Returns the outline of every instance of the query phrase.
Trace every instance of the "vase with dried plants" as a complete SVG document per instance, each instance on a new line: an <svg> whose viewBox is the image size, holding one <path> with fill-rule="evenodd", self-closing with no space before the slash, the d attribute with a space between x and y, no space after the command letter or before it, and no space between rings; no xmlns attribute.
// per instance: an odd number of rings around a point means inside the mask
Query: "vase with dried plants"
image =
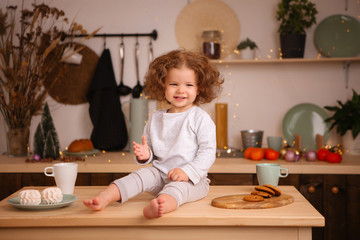
<svg viewBox="0 0 360 240"><path fill-rule="evenodd" d="M32 9L28 10L23 7L20 12L20 21L16 18L17 6L8 6L4 12L0 8L0 110L3 116L8 129L7 135L8 139L8 154L17 156L26 155L28 151L29 135L29 131L32 117L41 113L48 93L49 89L44 87L44 82L49 74L58 67L63 59L64 49L71 44L72 38L63 38L64 34L70 36L85 32L81 25L74 22L69 22L63 11L45 4L32 4ZM95 32L84 39L90 38ZM19 26L15 25L19 22Z"/></svg>

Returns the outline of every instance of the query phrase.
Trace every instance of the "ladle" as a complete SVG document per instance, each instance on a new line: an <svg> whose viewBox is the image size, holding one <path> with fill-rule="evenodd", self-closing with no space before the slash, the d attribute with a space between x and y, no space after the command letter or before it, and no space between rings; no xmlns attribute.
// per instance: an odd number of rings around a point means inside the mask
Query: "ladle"
<svg viewBox="0 0 360 240"><path fill-rule="evenodd" d="M123 80L124 66L124 57L125 50L123 40L120 44L119 50L120 60L120 83L118 87L117 86L117 91L120 96L125 96L131 93L132 89L129 87L123 84Z"/></svg>
<svg viewBox="0 0 360 240"><path fill-rule="evenodd" d="M152 41L150 38L149 47L149 63L150 63L154 60L153 57L153 46Z"/></svg>
<svg viewBox="0 0 360 240"><path fill-rule="evenodd" d="M143 90L143 88L140 83L139 70L139 46L138 39L136 39L135 50L135 61L136 69L137 81L137 85L133 88L132 92L132 96L135 98L139 98Z"/></svg>

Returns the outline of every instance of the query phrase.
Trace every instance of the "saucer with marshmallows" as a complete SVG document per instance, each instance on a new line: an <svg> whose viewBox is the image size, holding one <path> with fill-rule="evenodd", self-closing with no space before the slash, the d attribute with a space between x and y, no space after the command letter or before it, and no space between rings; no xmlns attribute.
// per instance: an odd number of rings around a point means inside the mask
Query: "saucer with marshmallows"
<svg viewBox="0 0 360 240"><path fill-rule="evenodd" d="M49 187L42 190L32 189L25 189L20 191L17 197L12 198L8 200L8 203L18 208L25 209L38 210L47 209L51 209L63 207L69 205L78 199L76 196L68 194L63 194L60 188L56 187Z"/></svg>

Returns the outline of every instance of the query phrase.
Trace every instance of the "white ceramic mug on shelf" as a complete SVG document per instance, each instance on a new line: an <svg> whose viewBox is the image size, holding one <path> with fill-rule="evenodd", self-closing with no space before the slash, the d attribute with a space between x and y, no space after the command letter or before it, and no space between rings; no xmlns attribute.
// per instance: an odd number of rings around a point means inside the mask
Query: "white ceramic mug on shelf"
<svg viewBox="0 0 360 240"><path fill-rule="evenodd" d="M74 192L74 188L77 176L78 168L78 164L76 163L56 163L51 167L47 167L44 169L44 173L46 176L53 177L55 178L56 186L60 188L63 194L71 194ZM51 170L50 174L47 172Z"/></svg>

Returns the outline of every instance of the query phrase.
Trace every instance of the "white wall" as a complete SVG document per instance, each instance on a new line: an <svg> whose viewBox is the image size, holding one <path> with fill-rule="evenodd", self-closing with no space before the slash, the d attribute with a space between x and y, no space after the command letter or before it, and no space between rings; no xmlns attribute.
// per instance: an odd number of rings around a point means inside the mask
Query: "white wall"
<svg viewBox="0 0 360 240"><path fill-rule="evenodd" d="M229 146L241 148L240 135L240 130L247 129L261 129L265 131L264 139L269 135L282 135L281 128L283 117L290 108L297 104L306 102L316 104L322 107L326 105L335 105L337 100L346 101L352 94L352 87L360 93L360 63L352 63L349 74L349 88L345 90L344 73L341 63L304 63L300 64L264 64L220 65L219 69L225 78L224 89L217 102L227 102L229 106ZM46 2L51 6L55 6L65 11L66 15L80 23L89 31L102 26L101 33L146 33L156 29L159 35L157 40L153 42L155 57L170 50L178 48L175 36L175 25L178 14L189 1L185 0L136 0L130 1L120 0L51 0ZM279 24L275 18L276 6L279 0L224 0L237 14L240 24L240 40L249 37L256 41L260 49L257 53L258 58L277 58L279 43L277 29ZM59 135L60 144L62 149L68 146L72 140L82 138L89 138L92 130L92 126L88 113L89 104L74 105L65 105L58 103L49 97L48 101L54 122ZM318 22L332 14L347 14L355 17L360 14L360 9L356 4L356 0L349 0L349 10L344 11L345 1L333 0L312 0L317 4L318 12ZM136 83L136 79L134 59L135 38L125 38L126 54L124 78L125 84L133 87ZM118 47L121 39L115 38L107 38L106 43L111 52L116 79L119 83L119 64ZM142 80L147 68L148 60L147 50L149 42L148 38L139 38L140 46L140 75ZM314 27L307 31L307 36L305 56L311 58L316 57L318 53L313 42ZM88 46L100 55L103 49L103 38L94 38L87 42ZM1 115L0 120L0 153L6 151L5 125ZM32 146L34 132L41 116L37 116L32 120L30 141ZM21 0L9 0L0 2L2 10L7 3L21 5ZM203 106L214 118L214 102ZM329 143L337 143L338 139L334 134ZM128 106L124 104L124 113L128 115ZM127 96L121 98L122 103L129 100ZM150 108L154 108L156 103L152 102Z"/></svg>

